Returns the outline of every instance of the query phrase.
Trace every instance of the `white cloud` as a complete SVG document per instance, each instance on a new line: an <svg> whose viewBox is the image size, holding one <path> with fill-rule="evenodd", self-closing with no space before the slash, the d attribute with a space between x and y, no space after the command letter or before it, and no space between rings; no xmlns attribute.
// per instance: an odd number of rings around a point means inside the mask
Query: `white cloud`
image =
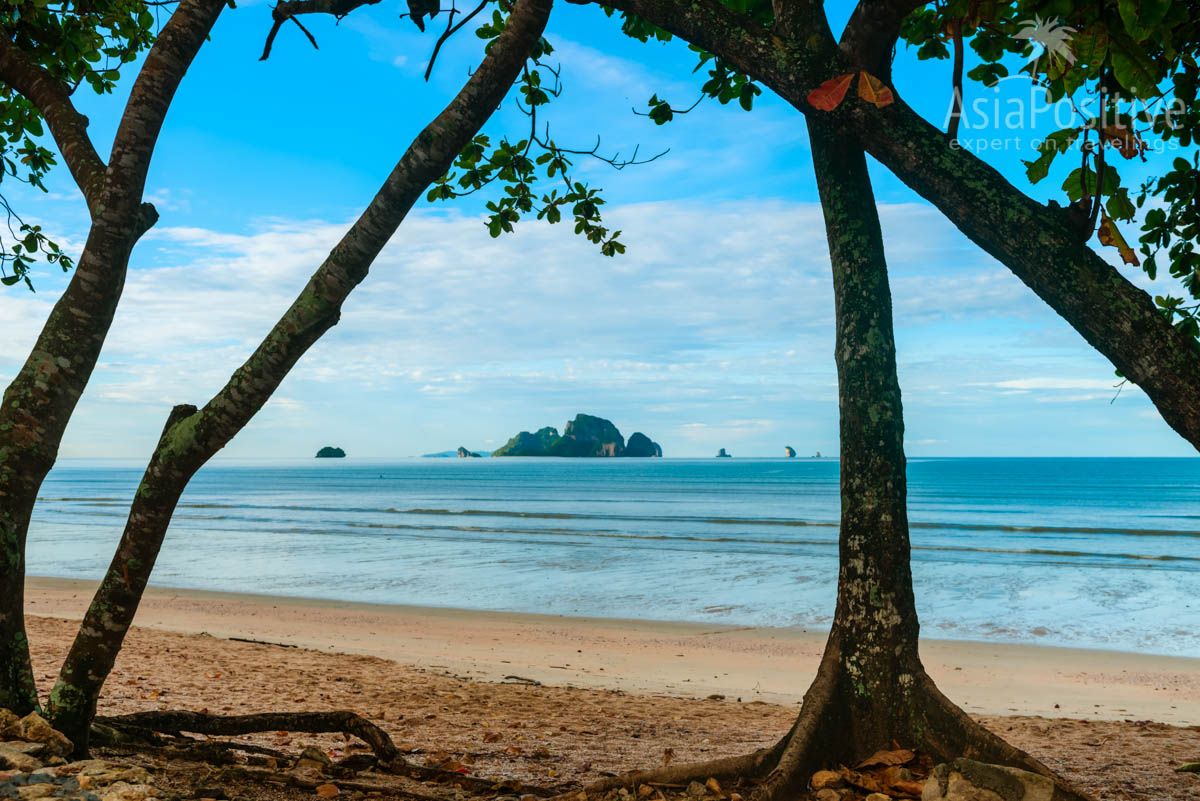
<svg viewBox="0 0 1200 801"><path fill-rule="evenodd" d="M342 320L298 365L275 398L230 450L237 455L307 453L313 439L335 438L362 454L403 455L504 439L517 430L556 425L581 410L611 416L626 433L643 429L675 454L709 455L717 446L741 453L776 453L785 441L802 451L836 452L836 377L833 367L833 301L821 212L814 204L768 202L681 202L617 206L608 215L630 246L626 256L607 260L565 227L522 222L516 234L492 241L479 219L430 209L413 214L345 306ZM344 231L346 222L261 220L246 234L177 226L156 229L140 247L104 355L64 447L65 454L142 453L150 447L171 404L206 401L251 352ZM960 235L921 205L882 206L893 278L905 400L915 445L971 447L971 435L943 429L960 408L977 410L1012 401L1013 393L1049 393L1065 411L1084 404L1131 416L1145 408L1144 397L1114 410L1108 403L1114 383L1085 345L1041 347L1029 329L1062 325L1010 275L962 246ZM0 304L0 323L14 333L0 369L10 373L30 346L52 298L38 293Z"/></svg>
<svg viewBox="0 0 1200 801"><path fill-rule="evenodd" d="M1057 377L1030 377L1026 378L1012 379L995 382L992 386L1003 389L1026 390L1068 390L1091 389L1115 389L1119 381L1114 379L1077 378Z"/></svg>

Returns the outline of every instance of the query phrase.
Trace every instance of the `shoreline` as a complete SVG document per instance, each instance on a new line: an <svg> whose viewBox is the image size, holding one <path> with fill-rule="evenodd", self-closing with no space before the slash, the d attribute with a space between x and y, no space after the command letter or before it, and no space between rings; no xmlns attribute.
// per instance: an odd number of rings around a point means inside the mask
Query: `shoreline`
<svg viewBox="0 0 1200 801"><path fill-rule="evenodd" d="M212 591L151 587L147 592L134 627L375 657L479 681L498 682L512 675L549 685L621 690L635 694L703 698L713 696L796 705L816 670L825 638L824 631L678 622L593 618L364 603ZM1114 720L1148 720L1186 726L1200 724L1200 659L1052 646L945 640L922 640L922 654L929 673L945 693L973 714ZM81 619L97 582L30 576L26 583L26 613L33 616L75 620Z"/></svg>

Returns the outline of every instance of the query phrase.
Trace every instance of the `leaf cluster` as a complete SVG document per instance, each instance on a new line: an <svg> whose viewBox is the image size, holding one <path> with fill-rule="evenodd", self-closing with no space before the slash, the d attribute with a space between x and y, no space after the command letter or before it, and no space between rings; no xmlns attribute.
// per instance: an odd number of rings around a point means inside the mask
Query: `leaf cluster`
<svg viewBox="0 0 1200 801"><path fill-rule="evenodd" d="M574 232L599 247L601 254L611 257L626 251L618 230L611 230L602 222L601 207L606 203L598 190L571 176L575 156L596 157L618 168L638 163L635 152L633 159L621 160L619 154L610 158L599 155L599 143L589 151L561 147L549 134L548 125L542 133L539 124L539 113L563 92L558 69L547 65L544 59L555 51L551 43L543 37L533 50L516 85L519 109L529 118L529 133L517 141L504 137L494 142L488 134L478 134L460 153L449 171L435 182L426 195L429 201L444 201L466 196L496 184L500 189L498 196L486 201L488 232L493 238L514 231L517 222L529 215L554 225L567 216L574 222ZM476 35L490 46L505 28L512 3L501 0L490 19L478 27Z"/></svg>
<svg viewBox="0 0 1200 801"><path fill-rule="evenodd" d="M112 93L124 69L152 44L159 26L158 13L171 4L143 0L9 0L0 6L0 30L23 57L72 94L83 86L98 94ZM53 152L47 147L45 122L35 105L0 80L0 191L5 181L15 180L45 191L45 178L57 162ZM22 281L32 288L28 269L39 257L68 270L72 263L53 242L46 238L39 227L25 225L0 194L11 238L0 237L0 282L8 286Z"/></svg>
<svg viewBox="0 0 1200 801"><path fill-rule="evenodd" d="M1074 124L1048 135L1039 145L1036 157L1025 162L1028 179L1034 184L1046 179L1064 155L1073 152L1079 160L1067 170L1060 189L1065 197L1086 219L1102 245L1116 246L1125 264L1139 265L1153 279L1163 261L1191 301L1169 295L1157 299L1159 307L1187 333L1200 336L1196 307L1200 302L1200 275L1197 262L1197 163L1193 149L1200 134L1200 111L1196 103L1200 22L1188 4L1161 0L1101 0L1084 4L1068 0L942 0L913 13L903 25L902 38L923 59L951 57L950 43L957 28L968 42L976 62L966 75L986 87L1021 72L1044 87L1048 101L1073 104ZM1037 51L1032 32L1040 22L1043 38L1047 33L1065 43L1069 54ZM1120 231L1117 223L1136 223L1140 209L1140 259ZM1193 148L1192 159L1156 154Z"/></svg>

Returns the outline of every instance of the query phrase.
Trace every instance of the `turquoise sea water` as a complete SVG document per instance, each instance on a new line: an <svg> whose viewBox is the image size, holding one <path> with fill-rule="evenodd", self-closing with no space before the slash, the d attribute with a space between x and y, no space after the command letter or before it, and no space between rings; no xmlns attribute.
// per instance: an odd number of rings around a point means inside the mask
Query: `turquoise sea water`
<svg viewBox="0 0 1200 801"><path fill-rule="evenodd" d="M837 563L838 463L831 460L735 459L714 460L415 459L402 461L326 460L221 463L207 467L194 479L178 511L153 578L159 585L365 601L563 614L821 628L828 625L834 602ZM1200 657L1200 459L913 459L909 465L914 574L925 636L1060 644ZM47 479L31 532L29 571L34 576L99 577L111 556L142 468L137 464L63 460Z"/></svg>

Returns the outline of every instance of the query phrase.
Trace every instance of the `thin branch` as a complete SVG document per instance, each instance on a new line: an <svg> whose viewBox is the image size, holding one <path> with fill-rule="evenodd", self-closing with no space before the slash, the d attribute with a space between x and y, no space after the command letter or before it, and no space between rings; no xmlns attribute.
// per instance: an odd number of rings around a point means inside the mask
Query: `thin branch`
<svg viewBox="0 0 1200 801"><path fill-rule="evenodd" d="M673 107L669 107L672 115L684 115L689 113L698 107L702 101L707 97L702 93L693 104L686 108L681 109L677 109ZM632 113L638 116L650 117L652 113L646 112L638 111L636 107L631 107Z"/></svg>
<svg viewBox="0 0 1200 801"><path fill-rule="evenodd" d="M597 135L596 144L590 149L585 150L560 147L549 139L549 127L547 124L545 138L534 137L533 141L545 150L565 154L590 157L610 165L617 170L622 170L627 167L648 164L661 158L670 152L670 147L650 157L638 159L640 145L635 145L634 150L630 157L623 159L619 151L614 152L612 156L605 156L600 153L601 145L601 137Z"/></svg>
<svg viewBox="0 0 1200 801"><path fill-rule="evenodd" d="M450 26L456 9L451 10L447 28L438 39L434 46L424 76L424 80L429 81L436 60L444 43L475 17L484 10L491 0L482 0L473 10L468 13L456 25Z"/></svg>
<svg viewBox="0 0 1200 801"><path fill-rule="evenodd" d="M964 64L965 58L963 36L963 19L958 19L951 22L954 53L952 76L953 105L948 127L947 135L950 142L956 142L963 109L964 94L963 80Z"/></svg>

